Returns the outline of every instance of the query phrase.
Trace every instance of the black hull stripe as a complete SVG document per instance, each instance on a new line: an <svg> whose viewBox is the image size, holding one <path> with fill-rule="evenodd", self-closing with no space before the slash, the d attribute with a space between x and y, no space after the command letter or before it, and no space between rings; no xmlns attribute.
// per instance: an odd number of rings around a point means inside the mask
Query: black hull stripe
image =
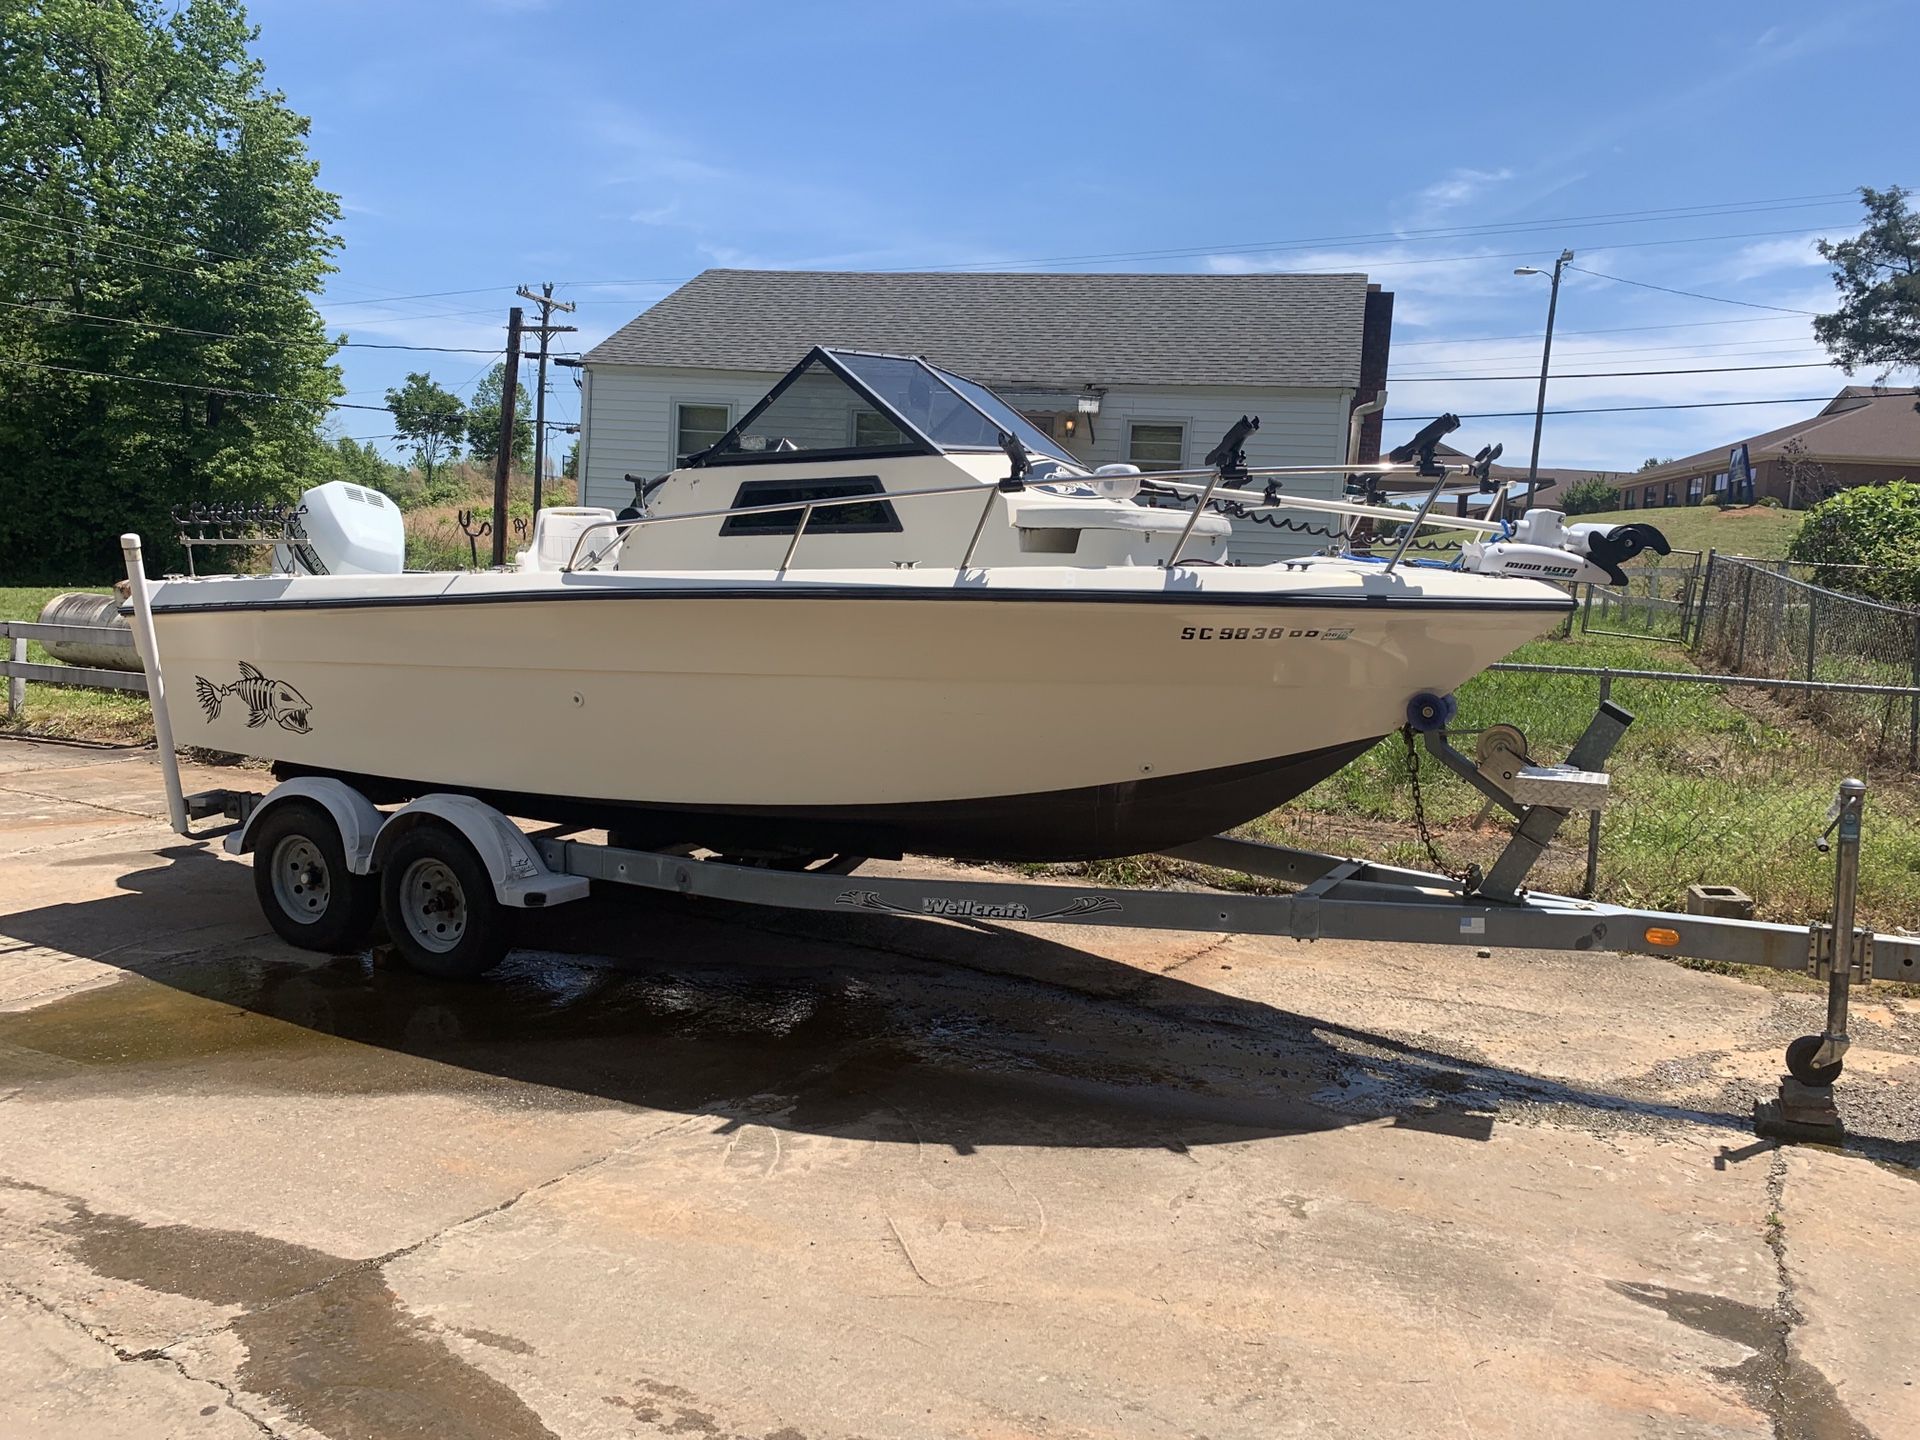
<svg viewBox="0 0 1920 1440"><path fill-rule="evenodd" d="M578 590L406 596L329 597L155 604L154 615L337 609L397 609L430 606L521 604L568 602L861 600L1051 604L1112 604L1220 608L1303 608L1374 611L1405 610L1440 610L1461 613L1565 613L1576 608L1573 598L1493 600L1381 595L1359 596L1277 593L1190 594L1163 592L1129 593L1037 590L837 586L778 589L765 588L662 590Z"/></svg>
<svg viewBox="0 0 1920 1440"><path fill-rule="evenodd" d="M334 774L382 805L438 791L471 794L509 815L610 829L629 847L655 849L689 843L732 854L853 854L883 859L909 853L982 861L1068 861L1141 855L1211 836L1267 813L1307 790L1377 743L1378 736L1326 748L1218 769L1089 787L972 799L891 804L796 807L667 804L544 795L353 774L282 762L273 767L277 778Z"/></svg>

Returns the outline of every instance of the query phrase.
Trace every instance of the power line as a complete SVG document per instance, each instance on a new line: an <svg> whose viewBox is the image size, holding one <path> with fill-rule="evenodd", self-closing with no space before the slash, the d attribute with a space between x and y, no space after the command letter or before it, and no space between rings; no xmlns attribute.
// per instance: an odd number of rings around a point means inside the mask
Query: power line
<svg viewBox="0 0 1920 1440"><path fill-rule="evenodd" d="M1657 357L1698 360L1725 358L1746 358L1768 354L1795 354L1822 349L1812 340L1796 340L1785 335L1715 346L1709 343L1647 347L1608 347L1566 348L1560 357L1597 361L1638 357ZM1432 370L1469 365L1538 364L1538 351L1531 353L1455 357L1448 359L1406 361L1396 368L1395 374L1411 369Z"/></svg>
<svg viewBox="0 0 1920 1440"><path fill-rule="evenodd" d="M1781 313L1813 317L1819 317L1819 312L1763 304L1668 287L1598 272L1570 263L1567 268L1617 283L1713 302Z"/></svg>
<svg viewBox="0 0 1920 1440"><path fill-rule="evenodd" d="M1736 400L1648 405L1614 406L1545 410L1545 415L1577 415L1682 410L1804 403L1830 403L1834 397L1829 395ZM1528 410L1517 412L1458 412L1457 419L1511 418L1530 418L1537 412ZM1442 418L1438 415L1386 416L1382 423L1419 423ZM1884 395L1920 395L1920 389L1901 388L1879 392Z"/></svg>
<svg viewBox="0 0 1920 1440"><path fill-rule="evenodd" d="M1024 265L1097 263L1120 260L1190 257L1194 255L1264 253L1334 244L1385 243L1410 239L1457 239L1480 235L1502 235L1577 223L1623 225L1819 207L1857 199L1857 191L1844 191L1802 196L1706 203L1700 205L1484 223L1330 235L1266 241L992 261L968 261L881 268L877 273L901 273L916 270L977 269ZM686 277L655 279L571 281L559 282L572 287L682 283Z"/></svg>
<svg viewBox="0 0 1920 1440"><path fill-rule="evenodd" d="M11 357L0 357L0 363L86 377L241 398L252 398L327 408L389 413L389 407L336 401L317 401L265 392L193 384L114 372L98 371Z"/></svg>
<svg viewBox="0 0 1920 1440"><path fill-rule="evenodd" d="M1607 334L1776 323L1763 316L1737 319L1681 322L1666 324L1576 330L1556 329L1556 336ZM1528 340L1539 341L1543 332L1530 332L1521 334L1396 341L1397 348L1447 344L1465 344Z"/></svg>
<svg viewBox="0 0 1920 1440"><path fill-rule="evenodd" d="M1636 370L1603 372L1551 372L1549 380L1737 373L1807 368L1825 368L1835 365L1833 361L1816 361L1746 366L1731 366L1679 369ZM1510 381L1536 381L1538 373L1529 375L1467 376L1391 376L1388 383L1464 383Z"/></svg>
<svg viewBox="0 0 1920 1440"><path fill-rule="evenodd" d="M316 339L276 337L256 333L222 332L169 325L160 322L105 316L71 310L57 311L40 306L0 300L0 307L26 311L42 318L71 320L128 326L179 334L199 338L241 340L283 346L313 344L334 347L481 355L492 355L500 352L476 347L449 347L377 342L334 341L321 337Z"/></svg>

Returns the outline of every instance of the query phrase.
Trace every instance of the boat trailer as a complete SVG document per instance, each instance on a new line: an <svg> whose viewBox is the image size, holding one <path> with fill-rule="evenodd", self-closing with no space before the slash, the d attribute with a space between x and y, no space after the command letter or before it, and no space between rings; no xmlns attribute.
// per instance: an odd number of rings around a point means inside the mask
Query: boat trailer
<svg viewBox="0 0 1920 1440"><path fill-rule="evenodd" d="M586 897L595 883L789 909L955 921L1064 924L1412 944L1571 951L1614 951L1803 971L1828 985L1825 1029L1788 1045L1779 1097L1755 1106L1759 1132L1780 1138L1837 1141L1842 1133L1831 1090L1843 1069L1851 988L1879 981L1920 982L1920 935L1876 935L1855 925L1865 783L1843 781L1816 846L1835 858L1830 920L1803 926L1633 908L1526 889L1524 878L1572 814L1601 809L1610 786L1605 763L1633 718L1606 700L1561 765L1534 765L1513 726L1482 730L1473 757L1456 748L1451 697L1417 696L1408 704L1408 738L1515 818L1511 838L1489 869L1453 876L1224 836L1173 847L1167 857L1295 888L1284 894L1221 889L1151 890L1088 884L854 874L863 859L839 856L816 869L784 869L692 851L639 850L581 838L576 827L525 831L505 814L471 795L433 792L386 812L342 778L302 775L265 793L222 789L185 795L165 710L165 688L136 541L128 536L136 640L147 670L171 825L189 839L224 837L228 853L253 853L256 890L268 922L293 945L335 953L365 944L378 918L412 969L450 979L474 978L499 961L511 943L510 910L547 908Z"/></svg>

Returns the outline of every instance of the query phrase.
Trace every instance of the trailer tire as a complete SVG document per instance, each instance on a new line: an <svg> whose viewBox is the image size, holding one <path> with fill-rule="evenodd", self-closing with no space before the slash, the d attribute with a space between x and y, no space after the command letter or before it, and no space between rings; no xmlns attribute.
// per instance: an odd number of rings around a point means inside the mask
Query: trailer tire
<svg viewBox="0 0 1920 1440"><path fill-rule="evenodd" d="M351 874L338 826L324 807L306 799L289 799L271 807L261 819L252 838L254 886L262 911L275 932L288 943L302 949L332 954L355 951L366 942L379 915L379 887L373 876Z"/></svg>
<svg viewBox="0 0 1920 1440"><path fill-rule="evenodd" d="M442 980L474 980L498 964L511 946L511 912L498 901L491 876L469 842L448 825L424 818L398 837L384 857L380 880L380 904L390 939L413 971Z"/></svg>

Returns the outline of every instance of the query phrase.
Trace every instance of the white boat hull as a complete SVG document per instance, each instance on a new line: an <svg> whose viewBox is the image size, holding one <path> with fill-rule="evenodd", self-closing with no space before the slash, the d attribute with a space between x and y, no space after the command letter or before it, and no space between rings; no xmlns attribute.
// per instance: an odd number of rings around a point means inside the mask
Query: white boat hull
<svg viewBox="0 0 1920 1440"><path fill-rule="evenodd" d="M1042 859L1135 853L1211 834L1282 804L1403 723L1410 695L1446 692L1556 622L1572 602L1538 582L1313 566L1182 570L899 572L520 574L249 578L161 583L153 599L178 743L261 757L286 769L385 780L396 794L443 788L489 795L514 813L613 825L652 844L697 843L737 852L922 852L980 858Z"/></svg>

